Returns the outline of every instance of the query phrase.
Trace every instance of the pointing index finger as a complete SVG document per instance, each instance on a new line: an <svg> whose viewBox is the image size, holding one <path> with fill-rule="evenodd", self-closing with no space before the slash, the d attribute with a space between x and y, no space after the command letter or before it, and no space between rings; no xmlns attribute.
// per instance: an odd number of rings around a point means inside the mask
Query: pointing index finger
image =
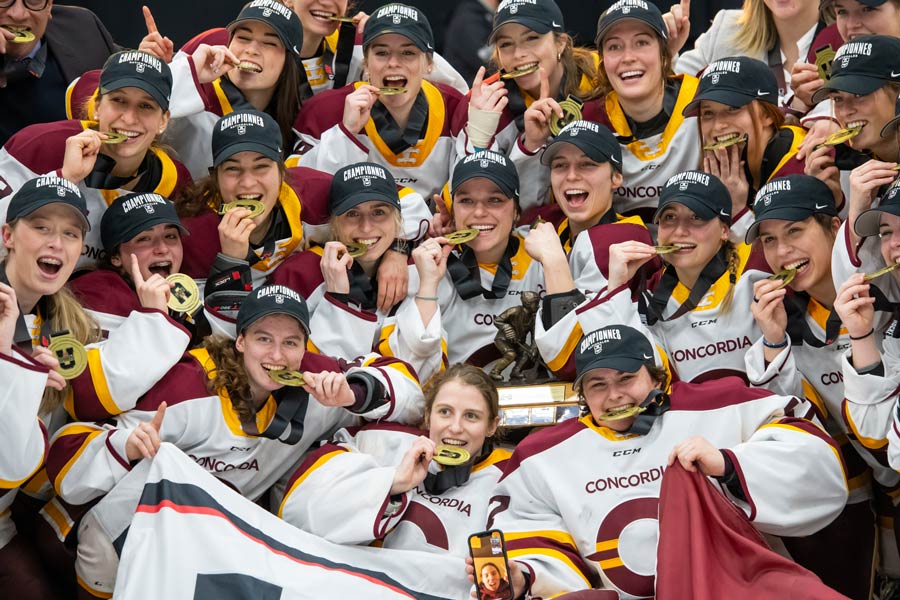
<svg viewBox="0 0 900 600"><path fill-rule="evenodd" d="M137 287L145 283L141 273L137 256L135 254L131 254L131 258L132 276L136 287Z"/></svg>
<svg viewBox="0 0 900 600"><path fill-rule="evenodd" d="M157 26L151 12L149 8L145 5L146 6L142 6L142 10L145 21L148 33L154 33L158 32Z"/></svg>
<svg viewBox="0 0 900 600"><path fill-rule="evenodd" d="M547 98L549 95L549 80L548 75L546 71L543 67L540 67L540 98Z"/></svg>

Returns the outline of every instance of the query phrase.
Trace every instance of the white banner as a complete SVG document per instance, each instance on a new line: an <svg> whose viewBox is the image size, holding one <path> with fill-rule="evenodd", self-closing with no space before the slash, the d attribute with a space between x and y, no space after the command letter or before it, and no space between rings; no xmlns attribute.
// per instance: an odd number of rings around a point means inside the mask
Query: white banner
<svg viewBox="0 0 900 600"><path fill-rule="evenodd" d="M463 559L445 555L333 544L294 528L238 494L200 468L177 448L165 443L152 461L142 461L97 507L102 524L121 551L114 598L131 599L145 598L234 600L241 599L265 600L336 599L395 600L405 598L444 600L469 598L470 585L466 579Z"/></svg>

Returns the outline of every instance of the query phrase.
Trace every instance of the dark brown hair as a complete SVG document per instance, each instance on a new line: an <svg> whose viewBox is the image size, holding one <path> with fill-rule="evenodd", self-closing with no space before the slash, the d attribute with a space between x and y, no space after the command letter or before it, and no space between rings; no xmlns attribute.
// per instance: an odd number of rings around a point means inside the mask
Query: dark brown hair
<svg viewBox="0 0 900 600"><path fill-rule="evenodd" d="M436 396L442 387L449 382L457 381L475 388L480 392L488 408L488 420L492 425L499 414L499 396L496 385L489 375L479 368L465 363L456 363L445 370L433 375L423 387L425 402L425 419L423 423L423 428L427 427ZM497 440L498 432L488 438L490 440Z"/></svg>

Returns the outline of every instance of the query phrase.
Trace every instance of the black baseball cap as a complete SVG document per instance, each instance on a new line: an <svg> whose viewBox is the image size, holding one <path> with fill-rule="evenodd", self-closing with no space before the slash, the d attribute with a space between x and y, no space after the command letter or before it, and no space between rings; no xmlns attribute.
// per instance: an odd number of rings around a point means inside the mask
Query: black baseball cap
<svg viewBox="0 0 900 600"><path fill-rule="evenodd" d="M508 157L490 150L483 150L468 156L457 162L454 168L451 184L451 195L464 182L474 178L485 178L495 183L506 196L513 199L517 204L519 199L519 178L515 165Z"/></svg>
<svg viewBox="0 0 900 600"><path fill-rule="evenodd" d="M241 334L256 321L266 316L274 314L285 314L296 319L308 336L310 331L309 324L310 319L307 303L301 295L284 285L267 285L255 289L245 297L238 312L236 320L236 331Z"/></svg>
<svg viewBox="0 0 900 600"><path fill-rule="evenodd" d="M817 103L826 98L829 93L835 91L842 91L862 96L870 94L889 82L900 82L900 39L890 36L871 35L859 37L845 43L838 49L832 62L830 80L813 94L812 101Z"/></svg>
<svg viewBox="0 0 900 600"><path fill-rule="evenodd" d="M853 225L856 233L861 237L867 237L877 235L879 232L882 213L888 213L896 216L900 216L900 183L895 182L882 197L878 206L863 212L859 215Z"/></svg>
<svg viewBox="0 0 900 600"><path fill-rule="evenodd" d="M127 87L134 87L142 90L151 96L164 111L168 111L173 85L173 76L167 63L156 56L140 51L123 51L111 55L106 61L101 72L99 84L99 94L104 94Z"/></svg>
<svg viewBox="0 0 900 600"><path fill-rule="evenodd" d="M390 172L383 166L368 162L362 162L349 165L338 170L334 175L330 188L328 209L331 215L341 215L359 204L370 201L381 201L389 204L400 210L401 208L398 189L395 180Z"/></svg>
<svg viewBox="0 0 900 600"><path fill-rule="evenodd" d="M856 0L861 4L870 7L876 7L883 4L888 0Z"/></svg>
<svg viewBox="0 0 900 600"><path fill-rule="evenodd" d="M652 366L656 365L653 347L649 339L639 331L626 325L611 325L586 334L580 340L575 358L576 368L576 378L573 385L577 390L582 379L589 371L600 368L607 368L629 373L637 372L642 366Z"/></svg>
<svg viewBox="0 0 900 600"><path fill-rule="evenodd" d="M756 99L777 106L778 99L778 84L774 75L768 65L761 61L743 56L735 56L715 61L709 64L703 72L693 99L682 112L685 117L696 116L701 101L705 100L718 102L739 109Z"/></svg>
<svg viewBox="0 0 900 600"><path fill-rule="evenodd" d="M81 219L86 230L91 230L86 203L80 191L75 184L55 175L46 175L26 181L11 198L7 208L6 217L6 223L25 217L42 207L50 204L59 203L72 207Z"/></svg>
<svg viewBox="0 0 900 600"><path fill-rule="evenodd" d="M560 33L564 32L564 21L562 12L554 0L503 0L499 5L495 14L490 39L493 39L500 27L508 23L517 23L539 34L545 34L551 31Z"/></svg>
<svg viewBox="0 0 900 600"><path fill-rule="evenodd" d="M762 221L771 220L801 221L815 214L838 215L831 190L825 183L815 177L801 174L796 174L771 180L757 192L753 207L755 218L745 236L746 243L751 244L758 236L759 225Z"/></svg>
<svg viewBox="0 0 900 600"><path fill-rule="evenodd" d="M671 177L666 183L660 195L658 206L652 221L657 222L660 214L670 203L679 203L687 207L702 219L708 221L717 217L730 226L732 221L730 193L723 183L716 177L707 173L692 170L679 173Z"/></svg>
<svg viewBox="0 0 900 600"><path fill-rule="evenodd" d="M612 26L625 19L637 19L650 26L662 40L668 40L668 29L663 19L660 9L654 4L645 0L618 0L602 13L598 20L597 31L595 41L598 47Z"/></svg>
<svg viewBox="0 0 900 600"><path fill-rule="evenodd" d="M407 37L421 52L434 53L434 36L429 22L424 13L414 7L398 3L391 3L376 9L366 23L363 35L363 48L366 49L375 38L384 34L393 33Z"/></svg>
<svg viewBox="0 0 900 600"><path fill-rule="evenodd" d="M139 234L159 224L169 224L177 226L183 233L188 234L187 230L181 223L177 215L174 203L159 194L153 193L131 193L120 197L113 201L102 216L100 226L102 243L105 250L110 253L119 245L132 239Z"/></svg>
<svg viewBox="0 0 900 600"><path fill-rule="evenodd" d="M548 166L555 155L565 143L573 145L580 149L592 160L596 162L609 162L618 171L622 171L622 153L620 145L611 131L604 126L591 121L579 120L571 123L562 129L552 142L543 152L541 158L541 163Z"/></svg>
<svg viewBox="0 0 900 600"><path fill-rule="evenodd" d="M277 162L282 162L282 137L280 128L277 123L270 115L256 110L248 109L233 112L220 118L215 124L212 137L213 166L219 166L223 161L240 152L249 151L256 152Z"/></svg>
<svg viewBox="0 0 900 600"><path fill-rule="evenodd" d="M300 49L303 44L303 29L299 19L292 9L276 0L253 0L244 6L236 19L228 25L227 29L232 35L236 26L242 22L252 20L261 22L272 28L276 33L287 51L300 57Z"/></svg>

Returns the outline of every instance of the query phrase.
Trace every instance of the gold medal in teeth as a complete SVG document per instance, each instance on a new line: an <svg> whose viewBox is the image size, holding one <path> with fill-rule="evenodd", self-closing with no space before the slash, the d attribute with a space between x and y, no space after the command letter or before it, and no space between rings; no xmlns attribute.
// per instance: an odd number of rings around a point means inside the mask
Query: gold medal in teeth
<svg viewBox="0 0 900 600"><path fill-rule="evenodd" d="M367 253L368 247L366 244L359 242L352 242L345 244L345 246L350 257L355 258L362 256Z"/></svg>
<svg viewBox="0 0 900 600"><path fill-rule="evenodd" d="M747 134L742 134L744 135L735 136L725 140L708 144L703 147L703 151L712 151L729 147L746 141L748 138Z"/></svg>
<svg viewBox="0 0 900 600"><path fill-rule="evenodd" d="M509 72L501 74L501 79L508 80L513 79L527 75L532 73L536 71L541 67L538 63L523 69L519 69Z"/></svg>
<svg viewBox="0 0 900 600"><path fill-rule="evenodd" d="M785 287L791 283L794 279L797 273L797 269L785 269L781 271L768 277L769 280L776 280L781 282L779 286L774 289L781 289Z"/></svg>
<svg viewBox="0 0 900 600"><path fill-rule="evenodd" d="M265 205L261 201L253 199L241 199L220 205L218 212L221 215L223 215L233 208L243 208L250 210L250 214L245 218L254 218L264 213L265 211Z"/></svg>
<svg viewBox="0 0 900 600"><path fill-rule="evenodd" d="M34 33L22 27L8 25L2 27L11 33L15 34L15 38L9 41L13 43L28 43L34 41L36 38Z"/></svg>
<svg viewBox="0 0 900 600"><path fill-rule="evenodd" d="M609 410L597 417L598 420L606 421L619 420L632 417L644 412L645 412L646 408L641 406L630 406L632 407L621 408Z"/></svg>
<svg viewBox="0 0 900 600"><path fill-rule="evenodd" d="M824 141L817 145L816 149L829 146L835 146L843 143L857 136L862 129L862 126L856 126L854 127L844 128L826 137Z"/></svg>
<svg viewBox="0 0 900 600"><path fill-rule="evenodd" d="M864 281L870 281L890 272L897 270L900 266L900 261L895 263L887 266L872 273L865 274Z"/></svg>
<svg viewBox="0 0 900 600"><path fill-rule="evenodd" d="M456 466L466 463L470 458L470 454L465 448L449 445L438 445L433 456L433 460L445 466Z"/></svg>
<svg viewBox="0 0 900 600"><path fill-rule="evenodd" d="M101 140L101 143L106 144L118 144L124 142L129 138L125 134L109 131L99 132L107 136L105 139Z"/></svg>
<svg viewBox="0 0 900 600"><path fill-rule="evenodd" d="M398 86L386 86L379 88L379 94L385 96L402 94L407 92L407 88Z"/></svg>
<svg viewBox="0 0 900 600"><path fill-rule="evenodd" d="M329 21L345 23L354 23L354 19L352 17L336 16L331 16L327 18Z"/></svg>
<svg viewBox="0 0 900 600"><path fill-rule="evenodd" d="M676 252L682 248L677 245L662 245L660 246L654 246L654 250L657 255L663 255L672 253Z"/></svg>
<svg viewBox="0 0 900 600"><path fill-rule="evenodd" d="M269 378L282 385L294 387L302 387L305 383L302 373L298 371L284 369L278 370L268 371Z"/></svg>
<svg viewBox="0 0 900 600"><path fill-rule="evenodd" d="M458 245L466 243L476 238L479 234L479 230L472 228L459 230L444 236L450 244Z"/></svg>

